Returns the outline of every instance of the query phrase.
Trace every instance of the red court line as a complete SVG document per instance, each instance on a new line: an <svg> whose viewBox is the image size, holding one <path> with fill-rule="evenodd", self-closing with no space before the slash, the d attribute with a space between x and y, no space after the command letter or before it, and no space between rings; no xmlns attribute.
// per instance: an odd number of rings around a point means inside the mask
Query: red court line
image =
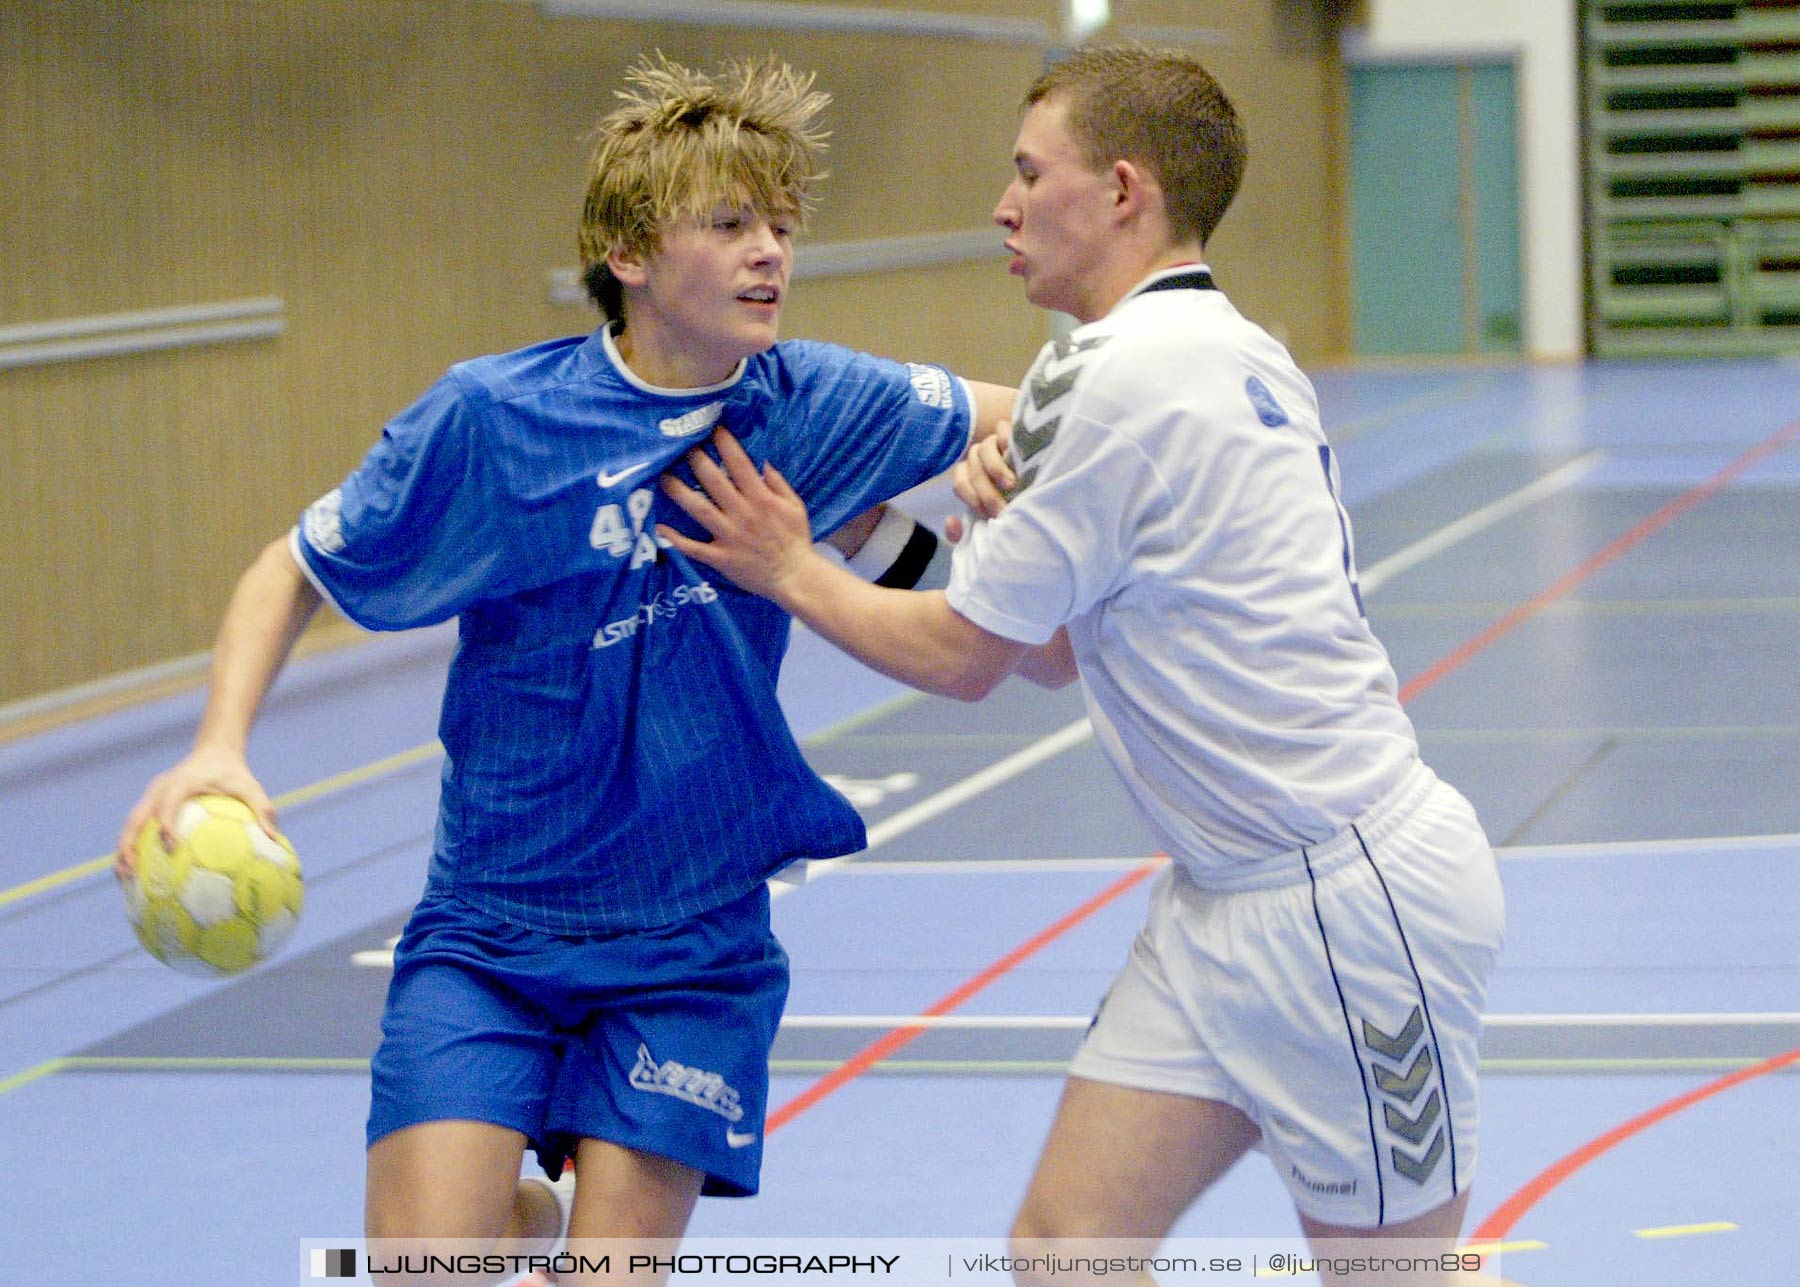
<svg viewBox="0 0 1800 1287"><path fill-rule="evenodd" d="M947 1014L1045 946L1133 888L1163 864L1161 859L1145 862L996 961L921 1012L925 1018ZM924 1034L926 1027L899 1027L888 1032L769 1115L765 1125L765 1136L771 1134L801 1113Z"/></svg>
<svg viewBox="0 0 1800 1287"><path fill-rule="evenodd" d="M1627 1139L1693 1105L1769 1073L1800 1062L1799 1048L1710 1082L1639 1115L1583 1145L1528 1182L1485 1219L1472 1236L1470 1241L1503 1240L1527 1211L1572 1174Z"/></svg>
<svg viewBox="0 0 1800 1287"><path fill-rule="evenodd" d="M1682 515L1703 503L1757 464L1790 444L1800 433L1800 421L1795 421L1740 455L1707 480L1668 503L1532 599L1520 605L1413 678L1400 689L1399 698L1403 704L1427 690L1495 642L1561 598L1596 573Z"/></svg>
<svg viewBox="0 0 1800 1287"><path fill-rule="evenodd" d="M1682 515L1706 501L1757 464L1789 445L1800 433L1800 421L1794 421L1734 459L1710 478L1668 503L1529 601L1506 615L1402 687L1401 702L1428 688L1600 570ZM1510 1196L1484 1220L1472 1236L1472 1240L1502 1240L1534 1205L1571 1175L1618 1144L1694 1104L1800 1060L1800 1050L1794 1050L1711 1082L1627 1121L1586 1144L1543 1171Z"/></svg>

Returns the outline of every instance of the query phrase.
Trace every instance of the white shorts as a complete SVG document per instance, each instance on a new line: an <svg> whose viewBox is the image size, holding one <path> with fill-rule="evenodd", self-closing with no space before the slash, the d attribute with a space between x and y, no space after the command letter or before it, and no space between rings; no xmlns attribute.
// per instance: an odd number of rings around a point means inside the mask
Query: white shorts
<svg viewBox="0 0 1800 1287"><path fill-rule="evenodd" d="M1363 1228L1404 1222L1444 1204L1470 1184L1476 1161L1478 1044L1486 984L1503 938L1503 899L1493 853L1468 801L1420 764L1374 808L1333 840L1295 852L1284 876L1281 859L1242 889L1203 888L1179 867L1160 877L1145 926L1070 1067L1071 1074L1096 1081L1215 1100L1243 1111L1261 1130L1260 1148L1269 1155L1303 1214L1328 1223Z"/></svg>

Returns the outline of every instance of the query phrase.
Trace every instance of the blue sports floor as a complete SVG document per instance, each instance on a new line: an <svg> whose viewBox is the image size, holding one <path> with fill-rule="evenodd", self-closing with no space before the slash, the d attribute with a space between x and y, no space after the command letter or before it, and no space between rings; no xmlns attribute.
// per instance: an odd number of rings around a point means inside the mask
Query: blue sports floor
<svg viewBox="0 0 1800 1287"><path fill-rule="evenodd" d="M1800 365L1773 362L1343 370L1318 377L1352 512L1368 610L1392 654L1429 762L1473 799L1502 854L1511 935L1492 997L1480 1168L1469 1230L1503 1241L1505 1278L1524 1287L1800 1284L1792 1233L1800 1181ZM439 760L432 737L449 633L373 639L295 663L272 699L251 752L309 872L307 914L278 961L237 981L207 985L166 970L137 949L102 857L143 782L184 750L201 702L196 691L0 743L0 1284L290 1284L301 1240L360 1235L366 1071L386 976L385 950L422 883ZM778 1043L763 1196L701 1203L695 1236L990 1237L1007 1226L1058 1094L1061 1064L1136 930L1155 853L1086 732L1078 697L1011 685L977 708L906 694L800 635L789 663L788 706L820 769L838 777L869 817L873 847L777 898L777 921L796 967L789 1021ZM1297 1229L1283 1188L1253 1154L1176 1231L1192 1238L1288 1237Z"/></svg>

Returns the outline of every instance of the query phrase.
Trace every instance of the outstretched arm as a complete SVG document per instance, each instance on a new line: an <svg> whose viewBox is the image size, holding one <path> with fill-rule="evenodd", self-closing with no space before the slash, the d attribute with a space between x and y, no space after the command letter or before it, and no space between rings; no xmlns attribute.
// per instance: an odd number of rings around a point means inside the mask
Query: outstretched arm
<svg viewBox="0 0 1800 1287"><path fill-rule="evenodd" d="M224 615L214 646L208 699L192 749L179 764L152 780L129 814L118 839L115 869L123 876L135 866L138 836L145 823L153 819L170 834L182 804L196 794L215 793L237 797L250 806L265 829L274 830L276 816L272 802L247 765L246 748L249 732L262 701L292 647L321 602L320 595L298 568L285 536L267 546L240 579Z"/></svg>
<svg viewBox="0 0 1800 1287"><path fill-rule="evenodd" d="M871 585L817 552L812 543L804 504L772 465L759 472L733 436L721 429L713 437L722 465L698 449L687 460L703 490L696 490L670 475L663 478L664 491L714 537L700 542L660 525L658 532L684 554L723 573L744 588L771 599L833 643L880 672L923 690L971 701L985 696L1014 669L1029 646L989 632L952 610L941 591L909 592Z"/></svg>

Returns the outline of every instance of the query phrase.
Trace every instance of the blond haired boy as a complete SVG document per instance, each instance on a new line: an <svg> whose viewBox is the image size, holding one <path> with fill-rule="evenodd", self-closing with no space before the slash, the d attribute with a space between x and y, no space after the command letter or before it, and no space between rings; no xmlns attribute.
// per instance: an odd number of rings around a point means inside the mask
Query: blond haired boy
<svg viewBox="0 0 1800 1287"><path fill-rule="evenodd" d="M787 991L787 958L770 930L766 879L793 861L848 853L866 843L860 818L804 761L775 700L790 622L786 612L712 575L657 537L658 523L685 523L654 481L719 424L729 424L757 460L776 461L813 506L819 533L874 526L870 507L945 470L1010 407L1011 391L821 343L776 341L799 230L820 174L822 92L786 65L737 61L704 73L659 57L639 63L598 128L579 240L586 282L606 321L596 332L458 364L387 427L360 467L267 548L242 579L221 627L209 700L192 753L146 789L119 840L122 870L145 819L169 824L182 799L205 790L240 796L272 823L272 805L244 759L249 727L292 642L322 600L374 630L460 620L440 721L445 754L437 831L426 888L400 942L372 1077L366 1224L369 1237L411 1244L549 1233L556 1215L544 1194L515 1184L529 1143L554 1177L573 1159L572 1237L680 1237L700 1193L753 1194L758 1187L769 1053ZM890 584L921 571L919 540L894 545Z"/></svg>

